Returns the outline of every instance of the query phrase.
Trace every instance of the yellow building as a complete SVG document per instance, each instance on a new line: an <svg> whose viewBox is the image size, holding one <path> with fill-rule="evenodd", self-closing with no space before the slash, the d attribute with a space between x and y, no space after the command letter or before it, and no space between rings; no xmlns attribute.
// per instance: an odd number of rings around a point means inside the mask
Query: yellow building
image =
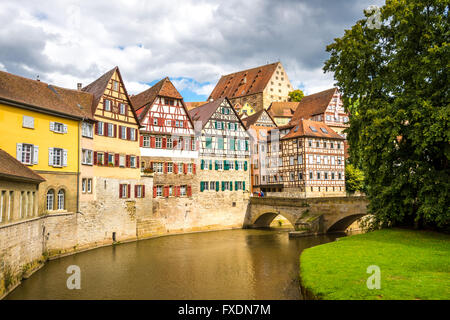
<svg viewBox="0 0 450 320"><path fill-rule="evenodd" d="M49 212L77 212L77 177L79 169L79 130L81 121L91 119L89 113L91 101L89 95L78 91L58 87L42 82L21 77L4 72L0 72L0 148L13 155L22 163L42 176L46 181L42 183L39 189L39 198L38 213Z"/></svg>
<svg viewBox="0 0 450 320"><path fill-rule="evenodd" d="M254 114L255 114L256 111L255 110L249 103L245 103L242 107L240 107L238 111L236 108L236 110L241 118L245 118ZM240 106L239 103L238 105Z"/></svg>

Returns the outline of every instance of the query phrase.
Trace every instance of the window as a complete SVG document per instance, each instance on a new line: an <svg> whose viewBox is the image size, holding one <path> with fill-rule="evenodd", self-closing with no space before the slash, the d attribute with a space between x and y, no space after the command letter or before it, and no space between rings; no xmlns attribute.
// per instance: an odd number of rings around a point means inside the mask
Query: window
<svg viewBox="0 0 450 320"><path fill-rule="evenodd" d="M216 164L217 170L223 170L223 161L216 160Z"/></svg>
<svg viewBox="0 0 450 320"><path fill-rule="evenodd" d="M292 165L294 165L294 157L292 156L290 156L289 160L289 164Z"/></svg>
<svg viewBox="0 0 450 320"><path fill-rule="evenodd" d="M104 153L99 153L101 152L97 153L97 164L99 165L103 165L105 164Z"/></svg>
<svg viewBox="0 0 450 320"><path fill-rule="evenodd" d="M122 103L120 103L119 106L119 113L121 114L125 114L126 110L126 105Z"/></svg>
<svg viewBox="0 0 450 320"><path fill-rule="evenodd" d="M330 148L333 149L334 147L334 143L331 142L330 144Z"/></svg>
<svg viewBox="0 0 450 320"><path fill-rule="evenodd" d="M46 206L47 210L53 210L54 204L54 191L55 190L51 189L47 192L46 201ZM21 198L21 203L22 201L22 196ZM22 204L20 207L22 208ZM22 193L23 195L23 192Z"/></svg>
<svg viewBox="0 0 450 320"><path fill-rule="evenodd" d="M162 138L160 137L156 137L155 140L155 147L158 148L162 148Z"/></svg>
<svg viewBox="0 0 450 320"><path fill-rule="evenodd" d="M181 186L180 187L180 195L182 196L186 196L186 187L187 186L183 185Z"/></svg>
<svg viewBox="0 0 450 320"><path fill-rule="evenodd" d="M133 140L132 141L136 140L136 136L135 138L136 133L135 129L130 129L130 135L129 140Z"/></svg>
<svg viewBox="0 0 450 320"><path fill-rule="evenodd" d="M168 164L167 162L167 173L173 173L173 163L169 162Z"/></svg>
<svg viewBox="0 0 450 320"><path fill-rule="evenodd" d="M222 137L218 137L217 140L217 147L219 150L223 150L224 148L224 138Z"/></svg>
<svg viewBox="0 0 450 320"><path fill-rule="evenodd" d="M153 125L156 126L158 125L158 118L153 118Z"/></svg>
<svg viewBox="0 0 450 320"><path fill-rule="evenodd" d="M312 140L309 140L308 142L308 146L311 147L312 147Z"/></svg>
<svg viewBox="0 0 450 320"><path fill-rule="evenodd" d="M337 164L340 165L341 165L341 157L337 157Z"/></svg>
<svg viewBox="0 0 450 320"><path fill-rule="evenodd" d="M321 164L321 156L317 156L317 164Z"/></svg>
<svg viewBox="0 0 450 320"><path fill-rule="evenodd" d="M156 170L154 170L158 173L163 173L163 163L159 163L161 162L157 163L156 164Z"/></svg>
<svg viewBox="0 0 450 320"><path fill-rule="evenodd" d="M190 163L187 165L187 169L188 173L193 173L193 165L194 164Z"/></svg>
<svg viewBox="0 0 450 320"><path fill-rule="evenodd" d="M107 164L111 166L114 166L114 154L112 153L108 153L108 155Z"/></svg>
<svg viewBox="0 0 450 320"><path fill-rule="evenodd" d="M295 180L295 176L293 172L290 172L290 181L294 181Z"/></svg>
<svg viewBox="0 0 450 320"><path fill-rule="evenodd" d="M328 159L329 157L328 156L324 156L324 164L328 164Z"/></svg>
<svg viewBox="0 0 450 320"><path fill-rule="evenodd" d="M104 110L107 111L111 111L111 101L107 99L105 99L104 104Z"/></svg>
<svg viewBox="0 0 450 320"><path fill-rule="evenodd" d="M137 160L136 156L130 156L130 167L132 168L136 168L137 164L136 160L137 162Z"/></svg>
<svg viewBox="0 0 450 320"><path fill-rule="evenodd" d="M335 173L333 172L331 172L331 179L334 180L335 178Z"/></svg>
<svg viewBox="0 0 450 320"><path fill-rule="evenodd" d="M321 179L321 175L320 172L317 172L317 179L320 180Z"/></svg>
<svg viewBox="0 0 450 320"><path fill-rule="evenodd" d="M119 155L119 166L121 167L125 167L126 163L126 156L124 155Z"/></svg>
<svg viewBox="0 0 450 320"><path fill-rule="evenodd" d="M127 127L123 126L120 126L121 135L120 135L122 139L127 139Z"/></svg>
<svg viewBox="0 0 450 320"><path fill-rule="evenodd" d="M317 132L317 129L313 126L309 126L310 128L313 132Z"/></svg>
<svg viewBox="0 0 450 320"><path fill-rule="evenodd" d="M331 116L330 115L326 115L326 119L327 121L331 121ZM331 107L331 106L330 105L330 107Z"/></svg>
<svg viewBox="0 0 450 320"><path fill-rule="evenodd" d="M298 165L299 164L303 164L303 158L300 154L297 158Z"/></svg>
<svg viewBox="0 0 450 320"><path fill-rule="evenodd" d="M309 164L314 164L314 162L313 155L309 155Z"/></svg>
<svg viewBox="0 0 450 320"><path fill-rule="evenodd" d="M27 144L22 144L22 163L27 164L32 164L33 162L33 145Z"/></svg>
<svg viewBox="0 0 450 320"><path fill-rule="evenodd" d="M1 193L0 204L0 224L3 220L3 210L5 199L6 191L2 191Z"/></svg>
<svg viewBox="0 0 450 320"><path fill-rule="evenodd" d="M86 149L82 149L82 164L92 165L93 163L93 151L91 150Z"/></svg>
<svg viewBox="0 0 450 320"><path fill-rule="evenodd" d="M327 147L327 143L325 140L323 143L323 148L326 148Z"/></svg>
<svg viewBox="0 0 450 320"><path fill-rule="evenodd" d="M58 166L62 167L63 165L63 149L57 148L53 148L53 166Z"/></svg>
<svg viewBox="0 0 450 320"><path fill-rule="evenodd" d="M244 188L244 186L243 181L236 181L235 184L235 189L238 190L243 190Z"/></svg>
<svg viewBox="0 0 450 320"><path fill-rule="evenodd" d="M100 135L104 135L104 123L102 122L98 122L97 127L97 134Z"/></svg>
<svg viewBox="0 0 450 320"><path fill-rule="evenodd" d="M309 173L309 179L312 180L313 178L313 173L311 170Z"/></svg>
<svg viewBox="0 0 450 320"><path fill-rule="evenodd" d="M163 195L163 186L159 185L158 185L156 189L157 190L156 195L160 197Z"/></svg>
<svg viewBox="0 0 450 320"><path fill-rule="evenodd" d="M244 168L244 162L243 161L239 161L237 162L238 170L243 170Z"/></svg>
<svg viewBox="0 0 450 320"><path fill-rule="evenodd" d="M219 129L223 129L223 123L221 122L216 122L216 128Z"/></svg>
<svg viewBox="0 0 450 320"><path fill-rule="evenodd" d="M328 172L324 172L324 179L327 180L328 178Z"/></svg>
<svg viewBox="0 0 450 320"><path fill-rule="evenodd" d="M129 198L128 189L128 184L120 184L120 190L121 198Z"/></svg>
<svg viewBox="0 0 450 320"><path fill-rule="evenodd" d="M333 156L331 156L331 164L334 165L335 165L335 157Z"/></svg>
<svg viewBox="0 0 450 320"><path fill-rule="evenodd" d="M173 147L173 141L171 137L167 137L166 148L168 149L172 149Z"/></svg>
<svg viewBox="0 0 450 320"><path fill-rule="evenodd" d="M108 123L107 126L108 127L107 132L108 137L114 137L114 125L110 123Z"/></svg>
<svg viewBox="0 0 450 320"><path fill-rule="evenodd" d="M337 149L340 149L341 147L341 145L338 141L337 145Z"/></svg>
<svg viewBox="0 0 450 320"><path fill-rule="evenodd" d="M119 85L118 81L113 80L112 83L113 81L113 89L114 91L118 91L119 89Z"/></svg>
<svg viewBox="0 0 450 320"><path fill-rule="evenodd" d="M136 190L136 198L143 198L144 196L144 191L143 193L144 187L143 185L137 185L135 186Z"/></svg>
<svg viewBox="0 0 450 320"><path fill-rule="evenodd" d="M84 178L82 180L82 193L86 193L87 185L87 180L88 179Z"/></svg>
<svg viewBox="0 0 450 320"><path fill-rule="evenodd" d="M300 171L298 174L298 179L301 180L303 179L302 173Z"/></svg>
<svg viewBox="0 0 450 320"><path fill-rule="evenodd" d="M143 136L143 147L150 147L150 136Z"/></svg>
<svg viewBox="0 0 450 320"><path fill-rule="evenodd" d="M187 139L187 138L183 140L184 142L184 150L189 150L190 144L190 139Z"/></svg>
<svg viewBox="0 0 450 320"><path fill-rule="evenodd" d="M322 127L320 128L323 133L328 134L328 131L324 128Z"/></svg>
<svg viewBox="0 0 450 320"><path fill-rule="evenodd" d="M342 178L342 174L340 171L338 174L338 179L341 180Z"/></svg>
<svg viewBox="0 0 450 320"><path fill-rule="evenodd" d="M29 128L34 129L34 117L28 116L23 116L23 121L22 126L25 128Z"/></svg>
<svg viewBox="0 0 450 320"><path fill-rule="evenodd" d="M59 210L64 210L65 206L65 191L62 189L58 191L57 208Z"/></svg>
<svg viewBox="0 0 450 320"><path fill-rule="evenodd" d="M316 147L319 148L320 147L320 143L318 140L316 143Z"/></svg>
<svg viewBox="0 0 450 320"><path fill-rule="evenodd" d="M60 133L64 133L67 129L65 131L65 125L63 123L55 122L50 122L50 130L54 132Z"/></svg>
<svg viewBox="0 0 450 320"><path fill-rule="evenodd" d="M93 136L93 127L92 123L83 122L82 125L82 135L83 137L87 137L92 138Z"/></svg>
<svg viewBox="0 0 450 320"><path fill-rule="evenodd" d="M196 143L195 139L191 139L191 150L194 151L196 150Z"/></svg>
<svg viewBox="0 0 450 320"><path fill-rule="evenodd" d="M92 178L88 178L90 179L87 179L87 191L88 193L92 193Z"/></svg>

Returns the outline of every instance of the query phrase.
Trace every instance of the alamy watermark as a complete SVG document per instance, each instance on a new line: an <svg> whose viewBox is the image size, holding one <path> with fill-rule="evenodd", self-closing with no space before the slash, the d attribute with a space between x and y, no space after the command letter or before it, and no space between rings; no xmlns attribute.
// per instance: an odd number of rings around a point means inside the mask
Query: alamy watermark
<svg viewBox="0 0 450 320"><path fill-rule="evenodd" d="M71 274L68 278L66 282L67 288L70 290L77 289L77 290L81 289L81 270L79 266L75 265L70 265L66 270L66 274Z"/></svg>
<svg viewBox="0 0 450 320"><path fill-rule="evenodd" d="M375 5L371 5L364 11L369 15L367 18L367 27L370 29L377 29L381 28L382 22L381 15L381 11L379 7Z"/></svg>
<svg viewBox="0 0 450 320"><path fill-rule="evenodd" d="M379 266L375 265L369 265L366 271L368 274L372 274L368 278L366 282L367 288L370 290L377 289L381 289L381 272Z"/></svg>

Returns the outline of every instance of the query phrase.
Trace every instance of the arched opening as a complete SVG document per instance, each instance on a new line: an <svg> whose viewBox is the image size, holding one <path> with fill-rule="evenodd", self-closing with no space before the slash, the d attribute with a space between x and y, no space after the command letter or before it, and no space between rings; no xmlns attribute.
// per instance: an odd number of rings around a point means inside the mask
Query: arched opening
<svg viewBox="0 0 450 320"><path fill-rule="evenodd" d="M46 196L46 208L48 211L53 210L54 210L54 193L55 193L53 189L49 189Z"/></svg>
<svg viewBox="0 0 450 320"><path fill-rule="evenodd" d="M64 210L65 208L65 191L62 189L61 188L58 192L57 205L57 209L60 210Z"/></svg>
<svg viewBox="0 0 450 320"><path fill-rule="evenodd" d="M327 232L345 232L348 227L357 220L366 215L367 214L353 214L355 215L350 215L343 218L337 221L332 225L328 228Z"/></svg>
<svg viewBox="0 0 450 320"><path fill-rule="evenodd" d="M294 227L288 218L280 214L272 212L268 212L263 214L256 219L253 225L254 228L290 228L294 229Z"/></svg>

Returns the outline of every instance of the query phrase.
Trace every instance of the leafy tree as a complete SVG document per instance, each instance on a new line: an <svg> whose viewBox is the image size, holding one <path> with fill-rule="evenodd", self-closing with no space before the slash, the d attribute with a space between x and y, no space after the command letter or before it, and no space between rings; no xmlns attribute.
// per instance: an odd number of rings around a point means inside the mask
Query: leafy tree
<svg viewBox="0 0 450 320"><path fill-rule="evenodd" d="M290 99L290 101L295 102L300 102L304 95L303 91L299 89L297 89L288 93L288 95Z"/></svg>
<svg viewBox="0 0 450 320"><path fill-rule="evenodd" d="M351 105L350 124L347 134L353 163L361 163L365 175L370 211L375 214L374 224L383 226L392 225L438 226L444 228L450 225L450 198L449 194L450 178L449 170L450 144L449 118L450 114L448 69L450 56L450 37L448 14L449 0L387 0L381 11L381 25L374 28L370 17L359 21L340 38L326 48L331 55L324 67L325 71L332 72L343 95L344 105Z"/></svg>
<svg viewBox="0 0 450 320"><path fill-rule="evenodd" d="M348 192L353 193L357 191L364 191L364 175L362 171L351 164L347 164L345 167L346 189Z"/></svg>

